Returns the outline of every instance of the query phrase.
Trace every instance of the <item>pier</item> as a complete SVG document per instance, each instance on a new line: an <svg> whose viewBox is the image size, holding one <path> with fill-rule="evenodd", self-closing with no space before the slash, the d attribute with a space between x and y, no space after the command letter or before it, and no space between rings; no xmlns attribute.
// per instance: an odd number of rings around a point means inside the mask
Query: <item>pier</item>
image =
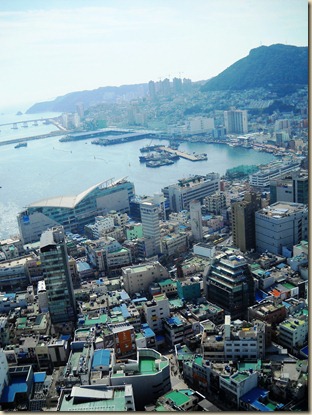
<svg viewBox="0 0 312 415"><path fill-rule="evenodd" d="M43 139L56 136L63 135L64 133L60 131L55 131L49 133L35 136L29 137L18 138L4 141L0 141L0 146L11 144L16 144L22 142L31 141L41 139Z"/></svg>
<svg viewBox="0 0 312 415"><path fill-rule="evenodd" d="M169 147L162 146L161 148L160 146L160 150L168 152L172 154L175 154L182 158L192 161L201 161L205 159L200 157L201 156L185 153L181 151L172 149Z"/></svg>

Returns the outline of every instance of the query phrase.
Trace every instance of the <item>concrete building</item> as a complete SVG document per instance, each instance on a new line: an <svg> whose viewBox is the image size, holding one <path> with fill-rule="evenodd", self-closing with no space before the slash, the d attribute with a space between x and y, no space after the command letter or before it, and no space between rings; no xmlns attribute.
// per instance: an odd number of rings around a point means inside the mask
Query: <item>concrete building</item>
<svg viewBox="0 0 312 415"><path fill-rule="evenodd" d="M244 134L248 132L248 118L247 111L245 110L231 110L229 111L224 111L224 122L227 134L235 133L236 134Z"/></svg>
<svg viewBox="0 0 312 415"><path fill-rule="evenodd" d="M186 179L180 179L177 184L170 185L162 189L164 195L168 202L168 206L171 211L175 212L179 212L183 210L189 209L189 205L192 200L196 199L203 203L203 199L208 196L219 190L220 176L218 173L210 173L205 176L196 175L190 177Z"/></svg>
<svg viewBox="0 0 312 415"><path fill-rule="evenodd" d="M204 205L206 209L206 211L210 212L216 215L220 215L226 206L226 198L225 193L221 192L217 192L213 194L204 198Z"/></svg>
<svg viewBox="0 0 312 415"><path fill-rule="evenodd" d="M45 280L48 299L48 306L52 324L63 323L70 321L76 322L76 302L69 268L67 251L65 241L64 229L60 226L44 232L41 237L40 242L40 258L42 265L43 273Z"/></svg>
<svg viewBox="0 0 312 415"><path fill-rule="evenodd" d="M270 181L270 204L278 202L288 202L301 203L308 204L308 194L309 187L308 176L307 172L300 171Z"/></svg>
<svg viewBox="0 0 312 415"><path fill-rule="evenodd" d="M192 235L195 242L200 242L203 240L203 228L202 221L201 204L199 200L195 200L191 201L189 206L190 212L190 217Z"/></svg>
<svg viewBox="0 0 312 415"><path fill-rule="evenodd" d="M181 253L186 252L189 246L189 238L187 233L183 232L178 232L180 233L176 233L172 234L172 233L166 235L161 238L161 252L165 255L171 256L174 255L178 255Z"/></svg>
<svg viewBox="0 0 312 415"><path fill-rule="evenodd" d="M308 318L298 319L294 317L288 317L285 321L281 322L278 327L279 334L278 338L278 342L283 346L287 347L291 352L295 349L299 350L303 345L305 345L308 340L308 328L309 330Z"/></svg>
<svg viewBox="0 0 312 415"><path fill-rule="evenodd" d="M143 308L144 313L147 323L152 330L157 333L163 330L163 319L164 319L170 316L170 312L169 301L165 294L160 294L158 295L154 295L152 300L144 303Z"/></svg>
<svg viewBox="0 0 312 415"><path fill-rule="evenodd" d="M214 122L214 118L202 117L191 117L188 123L187 129L190 134L201 134L211 132L215 127Z"/></svg>
<svg viewBox="0 0 312 415"><path fill-rule="evenodd" d="M258 372L243 371L241 372L237 372L232 375L220 375L220 389L226 393L227 399L228 402L232 402L236 404L237 409L239 408L240 398L252 389L258 386Z"/></svg>
<svg viewBox="0 0 312 415"><path fill-rule="evenodd" d="M130 209L130 200L134 195L134 185L125 179L121 179L114 182L110 180L99 183L76 196L65 196L50 198L33 203L25 210L19 214L17 219L20 233L24 244L38 241L43 231L54 226L63 225L65 231L69 231L75 233L83 233L84 226L94 221L96 216L105 215L112 210L115 210L124 213L128 213Z"/></svg>
<svg viewBox="0 0 312 415"><path fill-rule="evenodd" d="M143 235L145 239L151 242L150 244L146 244L146 249L145 256L148 258L160 254L160 232L159 215L159 211L158 206L150 202L142 202L140 206L142 226L143 230Z"/></svg>
<svg viewBox="0 0 312 415"><path fill-rule="evenodd" d="M112 386L131 384L133 389L136 410L140 411L144 410L144 406L153 402L159 397L171 390L170 371L170 365L168 359L156 351L151 349L138 349L137 358L126 362L115 363L112 368L112 372L110 378L110 382Z"/></svg>
<svg viewBox="0 0 312 415"><path fill-rule="evenodd" d="M240 251L245 252L256 248L255 237L255 212L261 208L261 195L253 192L249 192L244 194L244 200L236 202L231 205L232 213L232 222L233 244L236 247L240 249Z"/></svg>
<svg viewBox="0 0 312 415"><path fill-rule="evenodd" d="M92 385L74 386L70 389L62 389L57 407L57 411L64 411L68 412L72 411L101 412L111 412L113 407L113 411L121 412L128 411L135 411L135 404L133 394L132 385L130 384L114 386L102 385Z"/></svg>
<svg viewBox="0 0 312 415"><path fill-rule="evenodd" d="M290 252L294 245L298 244L301 241L308 238L308 209L307 205L301 204L282 202L278 202L276 203L256 212L255 217L256 241L256 250L260 253L267 251L277 255L284 254L283 250L286 249Z"/></svg>
<svg viewBox="0 0 312 415"><path fill-rule="evenodd" d="M137 292L147 291L150 285L154 282L162 280L168 278L169 274L167 270L158 262L152 262L150 263L146 263L129 267L122 268L122 277L125 291L131 296Z"/></svg>
<svg viewBox="0 0 312 415"><path fill-rule="evenodd" d="M286 163L282 162L278 162L274 163L271 167L265 169L261 169L261 170L249 176L250 185L255 187L264 188L270 186L270 181L275 178L279 177L286 174L295 172L300 169L300 162L295 161L295 162Z"/></svg>

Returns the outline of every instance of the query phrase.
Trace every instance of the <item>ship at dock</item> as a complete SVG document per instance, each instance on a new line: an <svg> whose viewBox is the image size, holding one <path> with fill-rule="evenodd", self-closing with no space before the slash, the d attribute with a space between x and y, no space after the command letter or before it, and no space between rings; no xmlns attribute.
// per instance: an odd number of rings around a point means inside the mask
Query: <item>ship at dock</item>
<svg viewBox="0 0 312 415"><path fill-rule="evenodd" d="M171 165L174 164L174 161L169 159L161 159L163 160L158 160L150 161L146 163L146 167L155 168L167 165Z"/></svg>
<svg viewBox="0 0 312 415"><path fill-rule="evenodd" d="M168 159L172 161L175 161L179 159L180 158L179 156L175 154L171 154L167 152L163 151L155 153L148 153L145 155L143 155L139 156L140 163L141 162L158 161Z"/></svg>

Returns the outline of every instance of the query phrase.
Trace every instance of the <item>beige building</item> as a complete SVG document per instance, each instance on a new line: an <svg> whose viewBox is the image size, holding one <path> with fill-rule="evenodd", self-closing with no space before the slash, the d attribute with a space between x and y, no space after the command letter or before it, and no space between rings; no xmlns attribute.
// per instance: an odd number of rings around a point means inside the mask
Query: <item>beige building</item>
<svg viewBox="0 0 312 415"><path fill-rule="evenodd" d="M137 292L147 291L151 283L170 277L168 271L157 261L148 263L127 267L122 268L122 275L124 287L125 291L130 295L132 295Z"/></svg>

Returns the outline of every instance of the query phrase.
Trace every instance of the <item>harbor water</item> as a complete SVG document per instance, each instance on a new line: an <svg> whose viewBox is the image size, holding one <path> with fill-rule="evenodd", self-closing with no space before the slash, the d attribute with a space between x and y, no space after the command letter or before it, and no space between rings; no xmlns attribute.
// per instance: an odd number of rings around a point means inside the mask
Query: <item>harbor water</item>
<svg viewBox="0 0 312 415"><path fill-rule="evenodd" d="M152 169L139 162L140 148L150 144L151 140L146 139L108 146L100 146L91 144L92 138L74 142L59 142L61 136L29 141L27 147L15 148L15 144L0 145L0 240L18 233L16 217L19 211L31 203L45 198L64 195L75 195L102 181L127 177L135 186L136 195L153 195L164 187L190 175L199 174L203 175L212 172L216 172L222 175L229 169L243 164L254 165L266 164L272 160L274 155L249 149L218 144L192 143L182 143L178 149L189 153L207 153L208 160L193 162L184 159L180 159L172 165ZM28 127L20 127L14 130L11 125L6 127L7 131L1 126L0 141L42 134L57 130L54 125L34 125L28 122ZM10 122L22 121L21 117L32 119L48 118L46 113L28 116L11 116ZM162 139L161 144L168 145L168 141ZM4 122L1 115L0 124ZM51 117L57 114L47 114Z"/></svg>

